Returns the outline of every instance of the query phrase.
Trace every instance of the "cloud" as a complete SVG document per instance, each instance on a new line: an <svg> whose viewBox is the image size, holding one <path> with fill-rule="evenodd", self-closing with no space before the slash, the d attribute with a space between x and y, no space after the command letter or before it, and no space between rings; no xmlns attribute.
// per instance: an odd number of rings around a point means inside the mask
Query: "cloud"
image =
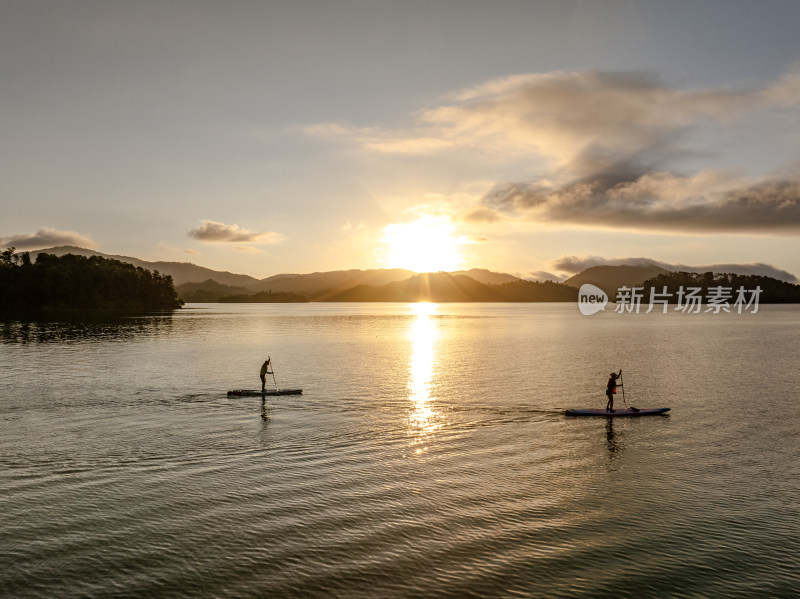
<svg viewBox="0 0 800 599"><path fill-rule="evenodd" d="M326 123L309 128L308 134L344 137L373 152L424 155L465 149L527 160L535 179L498 182L463 216L466 222L485 223L514 219L615 228L644 229L683 232L773 232L800 233L800 178L796 175L767 174L748 178L726 171L698 166L688 173L676 165L709 157L709 150L698 147L697 140L715 140L740 124L753 124L749 120L800 108L800 71L791 72L770 84L752 87L681 89L648 72L587 71L523 74L490 81L461 92L417 114L412 125L404 130L347 127ZM753 135L753 129L744 128L737 135L741 146L741 135ZM797 120L788 118L782 121L790 127Z"/></svg>
<svg viewBox="0 0 800 599"><path fill-rule="evenodd" d="M189 236L201 241L227 243L251 243L272 244L279 243L283 238L280 234L272 232L265 232L257 233L239 228L237 224L230 225L210 220L201 220L202 225L189 231Z"/></svg>
<svg viewBox="0 0 800 599"><path fill-rule="evenodd" d="M454 147L456 142L437 136L418 136L402 130L383 130L373 127L365 127L361 128L328 122L310 125L302 128L302 133L310 137L332 140L351 140L370 151L385 154L418 155L430 154Z"/></svg>
<svg viewBox="0 0 800 599"><path fill-rule="evenodd" d="M34 233L28 234L19 234L4 238L0 238L0 246L5 247L9 247L13 246L19 250L26 250L46 248L54 246L60 246L67 245L90 249L95 247L96 243L89 237L73 231L62 231L47 227L43 227Z"/></svg>
<svg viewBox="0 0 800 599"><path fill-rule="evenodd" d="M772 86L759 89L723 90L681 90L667 84L652 73L581 71L544 73L518 75L488 82L462 92L446 103L419 113L414 127L403 134L394 131L392 144L370 145L387 152L392 146L403 153L417 146L423 150L470 147L514 152L546 159L552 167L564 168L581 175L605 169L609 164L664 158L687 150L678 145L681 135L702 123L724 123L758 108L797 105L795 92L800 90L800 76L791 73ZM373 138L379 133L372 129Z"/></svg>
<svg viewBox="0 0 800 599"><path fill-rule="evenodd" d="M682 264L674 264L643 257L633 257L608 259L598 256L592 256L578 257L570 254L557 259L552 264L553 268L559 271L575 274L596 266L618 266L622 265L639 266L657 266L669 271L678 271L702 273L706 272L727 273L734 273L742 275L753 275L766 276L796 284L798 280L793 274L765 263L748 263L742 264L728 263L693 266Z"/></svg>
<svg viewBox="0 0 800 599"><path fill-rule="evenodd" d="M535 183L511 183L498 185L481 199L486 207L498 213L521 215L528 219L618 228L648 229L683 232L729 232L800 233L800 179L765 179L751 182L746 180L731 181L722 186L710 172L687 177L665 172L652 172L640 174L606 174L580 179L561 186L550 187Z"/></svg>
<svg viewBox="0 0 800 599"><path fill-rule="evenodd" d="M560 282L566 279L567 277L562 276L546 271L533 271L520 275L520 277L528 280L535 281L543 282L547 281Z"/></svg>
<svg viewBox="0 0 800 599"><path fill-rule="evenodd" d="M474 208L467 211L462 218L466 223L491 223L501 219L500 213L485 206Z"/></svg>
<svg viewBox="0 0 800 599"><path fill-rule="evenodd" d="M572 255L565 255L553 261L552 265L556 270L574 274L595 266L617 266L621 265L644 266L657 265L666 268L663 264L655 260L647 258L623 258L609 259L598 256L590 256L580 257Z"/></svg>
<svg viewBox="0 0 800 599"><path fill-rule="evenodd" d="M370 150L382 153L425 154L466 148L524 156L543 160L549 169L563 169L574 176L584 176L622 162L648 163L683 154L688 150L678 144L683 134L702 123L726 122L757 107L790 105L797 102L796 91L800 90L800 76L788 76L767 88L734 90L680 90L647 72L606 72L592 70L588 71L523 74L490 81L454 95L449 101L417 113L413 125L406 129L386 130L375 127L354 127L322 122L303 129L310 136L348 138Z"/></svg>
<svg viewBox="0 0 800 599"><path fill-rule="evenodd" d="M800 101L800 72L791 72L782 77L779 81L763 90L760 95L765 102L781 107L790 107L797 106Z"/></svg>
<svg viewBox="0 0 800 599"><path fill-rule="evenodd" d="M387 138L378 138L364 139L364 144L368 149L382 153L395 154L417 155L434 153L446 149L452 148L457 145L454 141L431 137L406 138L398 137L395 138L389 137Z"/></svg>
<svg viewBox="0 0 800 599"><path fill-rule="evenodd" d="M342 233L347 234L354 232L362 231L368 228L362 220L358 222L354 225L348 220L338 228Z"/></svg>
<svg viewBox="0 0 800 599"><path fill-rule="evenodd" d="M532 148L551 159L556 169L549 180L499 183L481 199L485 217L502 215L533 220L607 227L695 232L800 232L800 180L795 176L767 176L757 179L744 179L729 172L709 169L681 175L667 167L670 161L696 153L680 143L689 132L699 130L705 123L723 123L752 111L799 105L800 76L794 73L763 89L683 91L671 88L649 75L586 72L527 76L487 84L464 95L467 105L436 110L429 118L443 123L472 115L475 130L486 130L502 116L503 121L513 118L519 130L528 131L533 142Z"/></svg>
<svg viewBox="0 0 800 599"><path fill-rule="evenodd" d="M764 263L739 264L724 263L722 264L716 264L696 266L690 266L679 264L663 266L668 270L693 272L702 273L711 271L717 273L733 273L743 275L754 275L771 277L791 283L799 283L797 277L789 272Z"/></svg>

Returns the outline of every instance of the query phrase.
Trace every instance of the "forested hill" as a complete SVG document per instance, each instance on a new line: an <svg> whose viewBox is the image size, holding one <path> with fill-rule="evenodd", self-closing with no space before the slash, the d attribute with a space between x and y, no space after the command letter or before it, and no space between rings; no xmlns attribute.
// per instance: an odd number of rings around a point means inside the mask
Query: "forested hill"
<svg viewBox="0 0 800 599"><path fill-rule="evenodd" d="M346 290L320 294L311 298L312 301L345 302L412 302L427 301L440 303L445 302L544 302L577 301L578 289L557 283L547 282L543 283L519 280L498 284L483 284L465 275L455 275L443 272L416 275L406 280L379 286L360 285Z"/></svg>
<svg viewBox="0 0 800 599"><path fill-rule="evenodd" d="M718 273L668 272L646 280L641 286L649 293L649 288L654 288L656 293L662 293L665 286L670 297L677 298L681 289L685 292L692 288L701 288L700 294L704 296L709 295L709 289L723 288L719 290L736 298L740 288L749 293L760 287L759 303L800 303L800 285L790 283L770 277L758 275L741 275L729 273Z"/></svg>
<svg viewBox="0 0 800 599"><path fill-rule="evenodd" d="M33 263L28 253L15 254L12 247L0 253L0 313L24 312L29 313L69 311L108 311L130 313L155 310L166 310L179 308L182 304L177 295L171 277L123 262L94 256L87 257L68 254L60 257L40 253Z"/></svg>

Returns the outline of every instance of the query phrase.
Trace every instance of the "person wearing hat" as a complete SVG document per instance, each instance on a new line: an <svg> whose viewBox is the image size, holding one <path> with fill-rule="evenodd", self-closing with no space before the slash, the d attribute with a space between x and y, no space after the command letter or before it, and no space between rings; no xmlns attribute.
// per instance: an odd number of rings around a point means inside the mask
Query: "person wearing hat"
<svg viewBox="0 0 800 599"><path fill-rule="evenodd" d="M607 383L607 387L606 394L608 400L606 408L607 411L614 412L613 405L614 394L616 393L617 382L617 378L621 376L622 370L620 369L619 373L611 373Z"/></svg>

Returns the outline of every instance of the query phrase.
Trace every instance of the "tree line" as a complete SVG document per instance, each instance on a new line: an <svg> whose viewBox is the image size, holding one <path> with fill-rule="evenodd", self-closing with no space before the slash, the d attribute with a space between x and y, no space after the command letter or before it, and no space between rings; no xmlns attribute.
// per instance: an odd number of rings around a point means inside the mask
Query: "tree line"
<svg viewBox="0 0 800 599"><path fill-rule="evenodd" d="M224 296L219 298L218 302L223 303L302 303L311 301L305 295L292 292L274 292L269 290L253 294L239 294Z"/></svg>
<svg viewBox="0 0 800 599"><path fill-rule="evenodd" d="M735 294L740 287L750 292L757 288L761 289L759 302L764 303L800 303L800 285L790 283L770 277L758 275L742 275L731 273L718 273L668 272L649 279L641 285L647 290L654 288L657 293L661 293L665 286L668 293L677 298L678 290L686 291L690 288L700 288L704 295L708 294L710 288L722 287L730 290Z"/></svg>
<svg viewBox="0 0 800 599"><path fill-rule="evenodd" d="M178 297L171 277L123 262L96 256L87 257L69 254L60 257L49 254L39 254L33 263L28 252L17 254L13 246L0 253L0 309L3 313L16 312L31 313L69 311L93 311L138 312L156 310L169 310L179 308L183 303Z"/></svg>

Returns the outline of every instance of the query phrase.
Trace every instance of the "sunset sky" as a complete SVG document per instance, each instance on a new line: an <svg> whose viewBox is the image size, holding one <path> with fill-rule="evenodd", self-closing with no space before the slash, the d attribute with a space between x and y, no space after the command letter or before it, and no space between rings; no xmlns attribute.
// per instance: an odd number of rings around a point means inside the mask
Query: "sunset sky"
<svg viewBox="0 0 800 599"><path fill-rule="evenodd" d="M800 277L800 3L795 0L737 1L578 0L502 1L284 1L42 2L4 2L0 30L0 242L22 250L69 244L151 260L174 260L261 277L279 273L397 266L426 271L480 267L527 276L566 276L591 265L647 258L669 265L763 265Z"/></svg>

